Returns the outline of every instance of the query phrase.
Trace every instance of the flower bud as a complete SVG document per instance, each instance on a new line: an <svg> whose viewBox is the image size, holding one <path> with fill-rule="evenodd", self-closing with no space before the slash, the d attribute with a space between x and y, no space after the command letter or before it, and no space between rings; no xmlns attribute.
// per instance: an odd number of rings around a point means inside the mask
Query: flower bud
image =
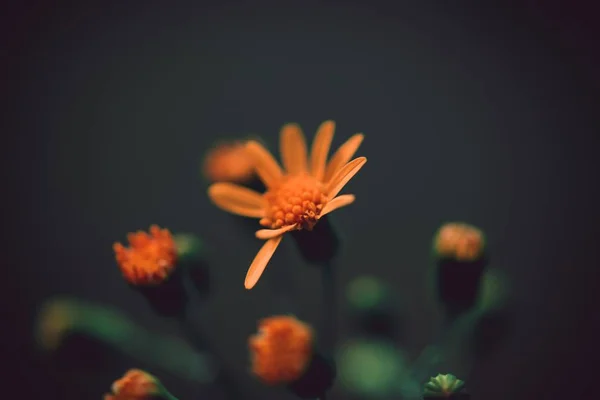
<svg viewBox="0 0 600 400"><path fill-rule="evenodd" d="M436 273L437 295L449 315L455 316L472 308L477 302L482 274L487 264L487 258L485 252L485 241L483 233L478 228L462 223L447 223L440 228L434 239L434 254L436 262Z"/></svg>
<svg viewBox="0 0 600 400"><path fill-rule="evenodd" d="M106 394L103 400L129 400L174 399L157 378L147 372L137 369L132 369L126 372L124 376L113 383L112 388L112 394Z"/></svg>
<svg viewBox="0 0 600 400"><path fill-rule="evenodd" d="M208 151L204 158L202 168L202 172L205 178L211 183L218 182L228 182L242 184L248 183L256 178L256 174L255 165L252 158L248 153L245 145L247 141L239 140L223 142L217 144Z"/></svg>
<svg viewBox="0 0 600 400"><path fill-rule="evenodd" d="M169 230L153 225L150 229L150 234L142 231L128 234L129 248L119 243L115 243L113 247L117 263L127 283L144 295L155 312L164 316L171 316L181 314L185 309L187 302L187 296L181 278L181 271L177 266L178 258L176 245Z"/></svg>
<svg viewBox="0 0 600 400"><path fill-rule="evenodd" d="M252 361L252 373L267 385L286 385L293 393L302 398L318 398L332 386L335 375L335 370L333 362L319 354L315 351L314 334L311 327L292 316L273 316L260 321L258 333L250 338L249 345Z"/></svg>
<svg viewBox="0 0 600 400"><path fill-rule="evenodd" d="M451 374L439 374L435 377L431 377L429 381L425 384L423 393L424 397L424 400L444 398L455 400L467 400L471 397L463 391L465 383Z"/></svg>

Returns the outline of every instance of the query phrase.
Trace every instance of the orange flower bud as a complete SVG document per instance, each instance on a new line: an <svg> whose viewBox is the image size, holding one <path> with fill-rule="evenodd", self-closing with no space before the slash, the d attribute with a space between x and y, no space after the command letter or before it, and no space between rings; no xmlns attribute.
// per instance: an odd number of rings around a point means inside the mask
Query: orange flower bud
<svg viewBox="0 0 600 400"><path fill-rule="evenodd" d="M172 273L176 267L177 257L176 245L168 229L161 229L155 225L150 226L150 234L142 231L128 234L128 240L131 247L125 247L118 242L113 245L117 262L125 279L132 285L147 286L151 286L159 284L166 280Z"/></svg>
<svg viewBox="0 0 600 400"><path fill-rule="evenodd" d="M473 226L462 223L447 223L440 228L435 238L434 245L436 255L441 258L453 259L457 261L474 261L478 259L483 255L485 244L484 236L481 230Z"/></svg>
<svg viewBox="0 0 600 400"><path fill-rule="evenodd" d="M477 301L482 275L489 261L489 254L485 246L485 239L481 230L473 226L463 223L446 223L438 231L434 240L434 250L437 258L436 263L437 267L436 282L438 299L443 304L447 317L451 320L471 309Z"/></svg>
<svg viewBox="0 0 600 400"><path fill-rule="evenodd" d="M292 316L273 316L260 321L257 334L250 337L249 342L249 347L251 354L252 372L261 380L269 385L286 384L298 380L309 365L313 355L313 343L314 335L311 327Z"/></svg>
<svg viewBox="0 0 600 400"><path fill-rule="evenodd" d="M208 152L204 159L202 170L205 177L212 182L223 182L246 183L252 180L255 176L255 165L252 159L246 150L245 141L233 141L218 144Z"/></svg>
<svg viewBox="0 0 600 400"><path fill-rule="evenodd" d="M115 381L112 386L112 394L107 394L104 396L104 400L144 400L152 398L166 398L166 392L158 379L147 372L137 369L128 370L123 377Z"/></svg>

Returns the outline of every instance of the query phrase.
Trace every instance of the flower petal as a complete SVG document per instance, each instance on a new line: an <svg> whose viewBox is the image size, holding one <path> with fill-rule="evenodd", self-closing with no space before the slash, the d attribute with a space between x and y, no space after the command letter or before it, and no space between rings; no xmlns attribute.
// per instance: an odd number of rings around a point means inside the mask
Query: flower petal
<svg viewBox="0 0 600 400"><path fill-rule="evenodd" d="M353 203L355 200L355 196L351 194L347 194L336 197L327 203L320 213L319 218L320 218L331 212L348 205Z"/></svg>
<svg viewBox="0 0 600 400"><path fill-rule="evenodd" d="M314 176L317 180L321 181L324 175L327 158L329 152L335 129L335 122L329 120L322 123L319 127L313 142L311 150L310 171L312 176Z"/></svg>
<svg viewBox="0 0 600 400"><path fill-rule="evenodd" d="M327 194L330 198L334 198L343 188L350 180L364 165L367 161L367 157L358 157L348 163L340 169L327 185Z"/></svg>
<svg viewBox="0 0 600 400"><path fill-rule="evenodd" d="M269 261L282 240L283 236L280 235L266 241L255 257L247 272L244 284L246 289L252 289L257 283L264 271Z"/></svg>
<svg viewBox="0 0 600 400"><path fill-rule="evenodd" d="M299 125L292 123L283 126L280 135L280 151L284 168L288 174L299 174L307 171L307 148L304 135Z"/></svg>
<svg viewBox="0 0 600 400"><path fill-rule="evenodd" d="M262 145L258 141L251 140L246 143L246 148L248 153L255 163L257 173L265 185L265 186L270 187L274 186L283 174L280 166L270 152Z"/></svg>
<svg viewBox="0 0 600 400"><path fill-rule="evenodd" d="M208 195L212 202L222 209L229 212L247 217L260 218L264 217L265 203L262 195L250 189L231 183L226 183L225 182L212 184L208 189Z"/></svg>
<svg viewBox="0 0 600 400"><path fill-rule="evenodd" d="M364 135L361 133L357 133L350 138L343 144L339 148L331 158L326 168L326 171L324 177L323 182L328 182L342 166L349 162L358 149L364 139Z"/></svg>
<svg viewBox="0 0 600 400"><path fill-rule="evenodd" d="M285 226L281 228L275 229L262 229L255 232L255 236L259 239L267 240L280 235L289 231L296 229L297 225L296 224L292 224L292 225Z"/></svg>

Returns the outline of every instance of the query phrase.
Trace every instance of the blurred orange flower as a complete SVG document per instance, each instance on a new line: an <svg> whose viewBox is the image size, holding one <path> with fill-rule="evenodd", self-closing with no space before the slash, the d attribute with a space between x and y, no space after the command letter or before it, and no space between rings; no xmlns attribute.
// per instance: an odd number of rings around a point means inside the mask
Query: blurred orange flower
<svg viewBox="0 0 600 400"><path fill-rule="evenodd" d="M112 394L106 394L103 400L149 400L150 398L163 397L164 391L162 386L158 379L147 372L137 369L128 370L123 377L113 383L112 388Z"/></svg>
<svg viewBox="0 0 600 400"><path fill-rule="evenodd" d="M250 337L249 342L249 347L251 354L252 372L265 383L272 385L289 383L299 379L310 363L313 353L313 331L308 325L291 316L273 316L259 321L257 334Z"/></svg>
<svg viewBox="0 0 600 400"><path fill-rule="evenodd" d="M454 222L445 224L440 228L435 238L434 244L435 252L438 257L454 259L458 261L476 261L483 253L485 242L484 236L481 230L473 226L463 223L458 223Z"/></svg>
<svg viewBox="0 0 600 400"><path fill-rule="evenodd" d="M155 225L150 226L150 234L140 231L133 233L129 233L127 237L130 247L125 247L118 242L113 245L117 262L125 279L131 284L140 286L155 285L159 284L169 277L175 268L177 260L177 255L176 246L171 234L168 229L161 229Z"/></svg>
<svg viewBox="0 0 600 400"><path fill-rule="evenodd" d="M246 183L250 181L255 175L254 163L252 158L248 153L246 147L246 141L233 141L220 143L210 150L205 156L202 169L205 177L212 182L227 182Z"/></svg>
<svg viewBox="0 0 600 400"><path fill-rule="evenodd" d="M325 121L320 126L313 142L309 159L304 135L298 124L285 124L280 133L280 149L284 170L280 166L275 159L260 143L251 140L247 142L246 148L253 160L258 175L268 190L262 195L250 189L230 183L215 183L208 188L208 196L219 207L231 213L260 219L260 224L266 228L256 231L256 238L267 240L249 267L245 281L245 289L251 289L257 283L280 242L284 233L302 229L311 230L320 218L337 209L350 204L355 200L354 194L338 195L343 188L368 160L363 156L350 161L365 137L361 134L356 134L343 144L327 163L327 159L336 124L332 121Z"/></svg>

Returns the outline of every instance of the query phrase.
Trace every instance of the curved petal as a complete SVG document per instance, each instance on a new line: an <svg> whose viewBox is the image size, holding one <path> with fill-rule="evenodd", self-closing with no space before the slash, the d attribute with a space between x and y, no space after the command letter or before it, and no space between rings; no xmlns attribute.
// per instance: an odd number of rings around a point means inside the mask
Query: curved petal
<svg viewBox="0 0 600 400"><path fill-rule="evenodd" d="M347 194L336 197L327 203L320 213L319 218L320 218L331 212L348 205L353 203L355 200L355 196L351 194Z"/></svg>
<svg viewBox="0 0 600 400"><path fill-rule="evenodd" d="M327 185L327 195L333 199L343 188L350 180L364 165L367 161L367 157L358 157L350 162L340 169Z"/></svg>
<svg viewBox="0 0 600 400"><path fill-rule="evenodd" d="M282 240L283 236L280 235L266 241L255 257L247 272L244 284L246 289L252 289L257 283L264 271L269 261Z"/></svg>
<svg viewBox="0 0 600 400"><path fill-rule="evenodd" d="M276 184L283 174L280 166L270 152L262 145L258 142L253 140L247 141L246 148L248 153L252 158L255 164L256 170L260 178L267 187L271 187Z"/></svg>
<svg viewBox="0 0 600 400"><path fill-rule="evenodd" d="M226 183L225 182L212 184L208 189L208 195L212 202L223 210L239 215L256 218L260 218L264 217L264 212L266 206L262 195L250 189L231 183Z"/></svg>
<svg viewBox="0 0 600 400"><path fill-rule="evenodd" d="M307 171L307 147L304 135L299 125L297 124L291 123L283 126L280 135L280 150L282 161L284 168L288 174L299 174Z"/></svg>
<svg viewBox="0 0 600 400"><path fill-rule="evenodd" d="M259 239L267 240L280 235L289 231L296 229L297 225L293 223L293 225L284 226L284 227L277 229L262 229L255 232L255 236Z"/></svg>
<svg viewBox="0 0 600 400"><path fill-rule="evenodd" d="M323 181L328 182L342 166L349 162L360 146L364 138L363 133L357 133L351 137L343 144L342 144L331 158L327 166Z"/></svg>
<svg viewBox="0 0 600 400"><path fill-rule="evenodd" d="M313 141L311 150L310 169L311 175L320 181L323 179L327 158L329 152L335 129L335 122L330 120L324 122L320 125Z"/></svg>

